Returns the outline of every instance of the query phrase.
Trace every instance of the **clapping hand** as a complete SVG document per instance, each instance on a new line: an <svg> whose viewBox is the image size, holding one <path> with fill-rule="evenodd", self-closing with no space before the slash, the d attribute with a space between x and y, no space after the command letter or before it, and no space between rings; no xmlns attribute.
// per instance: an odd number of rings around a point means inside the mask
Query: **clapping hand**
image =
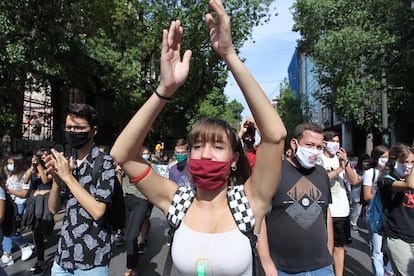
<svg viewBox="0 0 414 276"><path fill-rule="evenodd" d="M206 14L205 17L208 27L210 31L210 41L214 50L223 58L228 54L234 51L232 39L231 34L231 28L230 19L225 10L224 6L220 0L210 0L209 4L211 9L215 12L217 17L215 22L213 16L209 13Z"/></svg>
<svg viewBox="0 0 414 276"><path fill-rule="evenodd" d="M188 76L189 72L189 66L192 53L190 50L186 50L181 61L181 54L180 56L182 33L183 35L183 29L179 20L176 20L171 22L169 30L163 30L161 58L161 74L160 85L158 89L159 93L167 97L172 96L176 89L184 83Z"/></svg>
<svg viewBox="0 0 414 276"><path fill-rule="evenodd" d="M345 167L348 161L347 154L346 150L342 147L340 147L337 153L338 159L339 157L340 164L342 168L346 168Z"/></svg>
<svg viewBox="0 0 414 276"><path fill-rule="evenodd" d="M58 184L60 182L59 180L67 181L72 175L73 158L72 157L68 160L65 158L62 152L59 152L54 149L51 149L51 154L47 155L45 158L46 167L48 172L52 174Z"/></svg>

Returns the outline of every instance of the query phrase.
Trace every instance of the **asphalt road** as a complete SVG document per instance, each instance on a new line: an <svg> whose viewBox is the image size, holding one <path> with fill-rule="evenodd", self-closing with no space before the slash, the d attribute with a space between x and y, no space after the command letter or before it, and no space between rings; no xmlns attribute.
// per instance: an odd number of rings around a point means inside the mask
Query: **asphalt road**
<svg viewBox="0 0 414 276"><path fill-rule="evenodd" d="M163 215L160 210L154 207L151 218L151 227L149 239L149 246L147 252L141 257L140 264L140 276L161 276L168 251L167 240L168 225ZM345 271L344 276L360 276L373 275L369 255L369 250L367 242L367 227L363 220L360 220L360 229L358 232L352 231L353 242L346 247ZM16 264L6 267L5 269L9 276L27 276L31 275L30 268L35 264L36 260L35 256L23 263L20 259L21 251L14 248L13 256ZM110 264L110 276L123 276L126 269L126 256L124 246L118 247L114 246L114 255ZM58 222L52 235L46 246L46 258L49 264L48 269L43 275L50 276L50 268L56 248L56 243L60 233L60 222ZM25 239L30 242L32 241L32 236L30 232L24 234Z"/></svg>

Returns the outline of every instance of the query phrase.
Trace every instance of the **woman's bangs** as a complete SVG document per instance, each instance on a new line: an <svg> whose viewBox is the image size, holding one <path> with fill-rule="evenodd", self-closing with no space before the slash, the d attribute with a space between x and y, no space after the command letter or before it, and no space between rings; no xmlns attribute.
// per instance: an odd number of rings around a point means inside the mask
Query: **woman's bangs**
<svg viewBox="0 0 414 276"><path fill-rule="evenodd" d="M221 125L217 124L210 123L205 121L198 123L194 125L189 135L189 140L190 146L194 144L195 143L204 143L208 142L213 143L220 143L225 141L229 139L228 138L225 130Z"/></svg>

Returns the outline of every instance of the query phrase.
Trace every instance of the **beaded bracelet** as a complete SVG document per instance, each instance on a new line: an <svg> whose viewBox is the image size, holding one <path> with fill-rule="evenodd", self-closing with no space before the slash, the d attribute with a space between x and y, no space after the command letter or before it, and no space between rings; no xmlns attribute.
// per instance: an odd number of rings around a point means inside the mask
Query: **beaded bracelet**
<svg viewBox="0 0 414 276"><path fill-rule="evenodd" d="M172 97L167 97L160 94L159 94L157 90L154 90L154 93L161 99L167 101L171 101L172 99Z"/></svg>

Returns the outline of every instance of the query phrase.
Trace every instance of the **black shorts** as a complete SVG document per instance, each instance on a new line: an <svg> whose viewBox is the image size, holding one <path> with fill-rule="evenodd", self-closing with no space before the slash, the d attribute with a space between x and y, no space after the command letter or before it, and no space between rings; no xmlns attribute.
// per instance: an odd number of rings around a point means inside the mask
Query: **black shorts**
<svg viewBox="0 0 414 276"><path fill-rule="evenodd" d="M333 220L334 240L334 246L339 247L341 247L352 242L352 239L350 229L350 222L349 217L333 217L332 220Z"/></svg>

